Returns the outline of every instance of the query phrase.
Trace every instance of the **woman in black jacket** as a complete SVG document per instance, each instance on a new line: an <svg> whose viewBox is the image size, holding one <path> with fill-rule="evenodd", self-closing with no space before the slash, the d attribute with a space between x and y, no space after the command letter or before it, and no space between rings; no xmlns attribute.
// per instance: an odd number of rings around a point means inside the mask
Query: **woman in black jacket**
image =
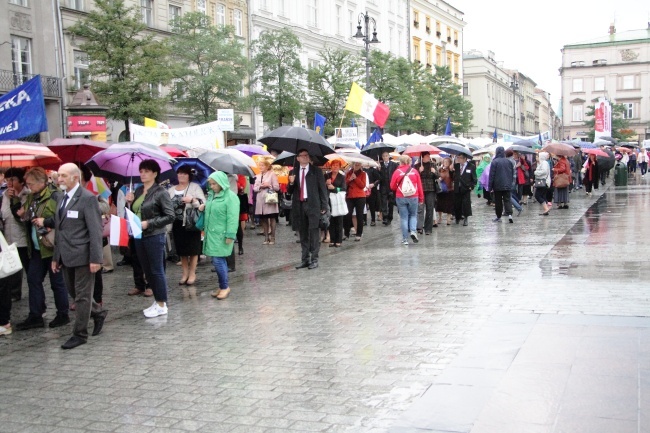
<svg viewBox="0 0 650 433"><path fill-rule="evenodd" d="M149 318L167 314L168 310L166 303L168 288L164 267L166 238L166 226L174 221L175 215L169 193L156 182L161 171L159 164L154 160L149 159L141 161L139 168L142 185L134 192L129 192L126 197L127 203L131 204L131 210L141 219L142 235L140 239L135 238L135 247L137 255L153 291L155 300L151 307L143 310L145 317Z"/></svg>
<svg viewBox="0 0 650 433"><path fill-rule="evenodd" d="M346 191L345 176L340 172L341 164L339 160L335 160L330 163L331 172L325 174L325 182L329 194ZM329 228L330 240L329 247L340 247L342 242L343 232L343 223L344 215L338 216L331 216ZM332 207L330 200L330 208Z"/></svg>

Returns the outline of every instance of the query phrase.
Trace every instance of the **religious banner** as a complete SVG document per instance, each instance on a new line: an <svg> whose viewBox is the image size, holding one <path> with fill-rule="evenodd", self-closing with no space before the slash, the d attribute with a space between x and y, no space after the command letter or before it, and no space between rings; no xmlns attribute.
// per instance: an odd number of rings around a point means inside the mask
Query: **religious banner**
<svg viewBox="0 0 650 433"><path fill-rule="evenodd" d="M595 130L594 141L598 140L599 138L604 137L611 138L611 106L608 100L602 97L596 102L594 110L595 124L594 126Z"/></svg>
<svg viewBox="0 0 650 433"><path fill-rule="evenodd" d="M216 148L224 148L224 139L223 132L219 127L219 121L209 123L190 127L169 129L163 129L147 127L133 124L129 125L131 141L146 143L157 145L178 144L194 149L201 149L212 150Z"/></svg>
<svg viewBox="0 0 650 433"><path fill-rule="evenodd" d="M48 130L46 114L41 82L39 74L1 97L0 98L0 140L16 140L21 138Z"/></svg>

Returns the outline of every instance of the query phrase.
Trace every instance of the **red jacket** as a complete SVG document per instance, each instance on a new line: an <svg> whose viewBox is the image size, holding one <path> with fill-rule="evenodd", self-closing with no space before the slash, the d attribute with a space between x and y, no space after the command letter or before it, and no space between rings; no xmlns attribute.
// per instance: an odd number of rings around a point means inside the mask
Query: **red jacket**
<svg viewBox="0 0 650 433"><path fill-rule="evenodd" d="M396 198L404 198L401 189L401 184L402 180L406 173L411 167L406 165L400 165L395 171L391 180L390 185L390 189L396 192ZM407 173L411 181L416 188L416 195L420 204L424 203L424 194L423 190L420 176L418 170L412 169ZM407 198L412 198L412 196Z"/></svg>
<svg viewBox="0 0 650 433"><path fill-rule="evenodd" d="M525 157L521 156L519 159L520 167L517 168L517 184L520 185L526 185L527 183L527 175L529 172L530 167Z"/></svg>
<svg viewBox="0 0 650 433"><path fill-rule="evenodd" d="M353 180L350 179L354 170L350 170L346 175L345 180L347 188L346 198L365 198L366 196L365 187L366 189L366 174L362 169L356 174L356 178Z"/></svg>

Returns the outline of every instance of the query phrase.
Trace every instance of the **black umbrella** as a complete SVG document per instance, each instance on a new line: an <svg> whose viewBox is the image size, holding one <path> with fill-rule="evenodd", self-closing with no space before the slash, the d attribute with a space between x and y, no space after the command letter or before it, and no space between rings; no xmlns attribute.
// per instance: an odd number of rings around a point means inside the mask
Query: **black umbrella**
<svg viewBox="0 0 650 433"><path fill-rule="evenodd" d="M599 156L597 157L598 167L600 171L605 171L609 170L613 168L615 164L615 157L614 152L609 149L605 147L605 148L601 149L606 152L610 156L606 157Z"/></svg>
<svg viewBox="0 0 650 433"><path fill-rule="evenodd" d="M296 154L290 152L284 151L280 153L272 163L272 165L289 166L293 167L297 165L296 158ZM324 165L328 162L327 158L320 156L311 156L312 161L315 165L320 166Z"/></svg>
<svg viewBox="0 0 650 433"><path fill-rule="evenodd" d="M361 154L369 157L375 160L379 160L384 152L394 152L396 147L382 142L376 142L364 147L361 151Z"/></svg>
<svg viewBox="0 0 650 433"><path fill-rule="evenodd" d="M625 142L626 143L621 143L620 146L623 147L630 149L633 149L639 147L636 145L631 143Z"/></svg>
<svg viewBox="0 0 650 433"><path fill-rule="evenodd" d="M515 144L508 148L514 152L517 152L523 154L533 154L537 153L536 150L535 150L530 147Z"/></svg>
<svg viewBox="0 0 650 433"><path fill-rule="evenodd" d="M435 146L439 149L446 153L453 155L457 155L462 154L466 156L471 159L472 157L472 151L462 145L450 143L443 144L436 144Z"/></svg>
<svg viewBox="0 0 650 433"><path fill-rule="evenodd" d="M286 151L296 153L300 150L304 149L312 156L322 156L336 152L329 143L323 137L314 131L302 127L282 126L266 134L258 140L267 145L269 150Z"/></svg>
<svg viewBox="0 0 650 433"><path fill-rule="evenodd" d="M538 141L528 140L520 140L513 143L515 145L523 146L531 148L540 147L540 145Z"/></svg>

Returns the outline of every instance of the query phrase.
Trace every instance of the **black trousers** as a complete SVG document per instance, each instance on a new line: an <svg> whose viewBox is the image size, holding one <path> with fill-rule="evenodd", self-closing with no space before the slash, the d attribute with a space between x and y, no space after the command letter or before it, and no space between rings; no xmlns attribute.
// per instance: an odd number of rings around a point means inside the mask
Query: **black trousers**
<svg viewBox="0 0 650 433"><path fill-rule="evenodd" d="M505 211L507 216L511 216L513 212L511 199L512 193L511 191L494 191L495 205L495 210L497 218L501 218L503 214L504 205L505 207Z"/></svg>
<svg viewBox="0 0 650 433"><path fill-rule="evenodd" d="M435 204L436 200L436 191L424 191L424 203L418 206L418 210L417 229L420 230L424 229L425 233L431 233L433 227L434 211Z"/></svg>
<svg viewBox="0 0 650 433"><path fill-rule="evenodd" d="M353 211L356 210L355 214L357 219L356 236L361 237L363 233L364 210L366 202L366 197L360 198L350 198L346 199L348 209L348 213L345 217L344 222L344 231L345 237L349 237L352 226L353 226L352 221Z"/></svg>
<svg viewBox="0 0 650 433"><path fill-rule="evenodd" d="M380 192L380 196L381 200L380 200L382 216L382 221L386 221L390 222L393 218L393 213L394 201L393 194L389 191L383 190L383 188Z"/></svg>
<svg viewBox="0 0 650 433"><path fill-rule="evenodd" d="M301 246L301 263L317 262L320 248L320 228L316 227L312 229L309 228L309 219L306 211L308 206L307 202L300 202L299 207L298 218L300 219L299 224L299 235Z"/></svg>
<svg viewBox="0 0 650 433"><path fill-rule="evenodd" d="M343 221L346 216L338 216L336 217L331 217L330 220L329 232L330 234L330 243L336 243L340 244L342 242L343 232Z"/></svg>
<svg viewBox="0 0 650 433"><path fill-rule="evenodd" d="M471 204L471 191L466 191L464 192L454 192L454 210L455 218L458 220L465 218L472 215Z"/></svg>

